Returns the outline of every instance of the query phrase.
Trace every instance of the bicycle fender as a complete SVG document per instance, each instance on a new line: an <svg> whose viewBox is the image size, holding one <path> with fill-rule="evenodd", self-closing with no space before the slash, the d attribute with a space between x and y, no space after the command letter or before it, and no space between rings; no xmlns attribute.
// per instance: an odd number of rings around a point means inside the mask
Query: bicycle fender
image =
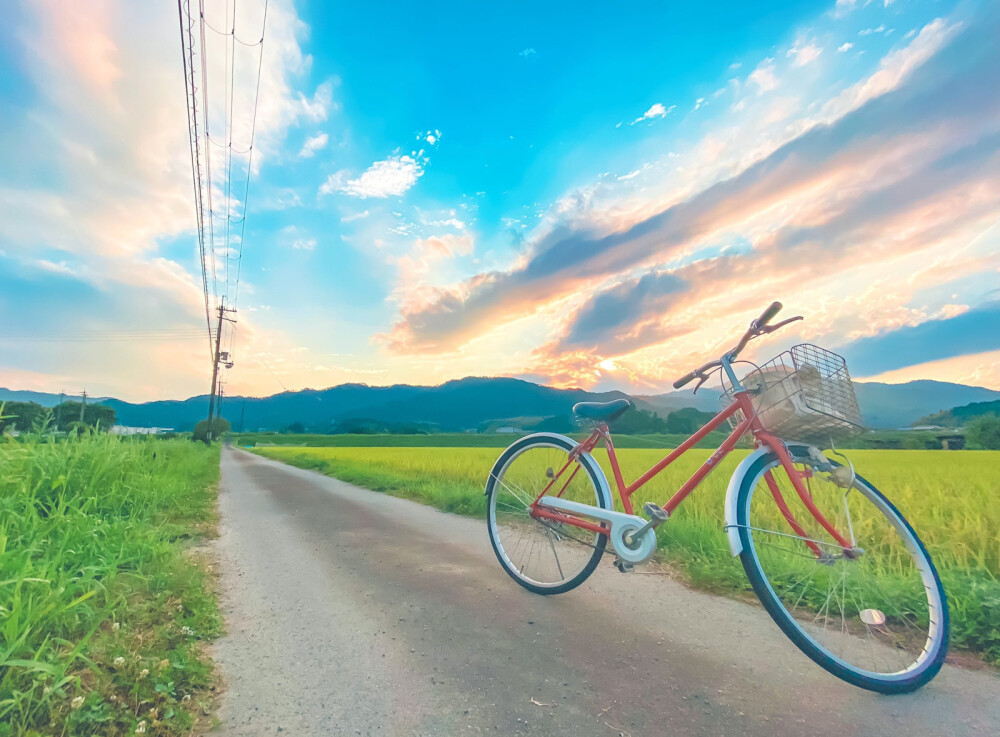
<svg viewBox="0 0 1000 737"><path fill-rule="evenodd" d="M727 534L731 553L734 557L739 556L743 548L737 525L737 506L739 494L744 478L753 464L762 457L772 452L768 447L760 447L745 458L737 467L731 477L727 490L724 509L725 525L725 530Z"/></svg>
<svg viewBox="0 0 1000 737"><path fill-rule="evenodd" d="M739 495L745 478L753 464L762 457L772 453L771 449L765 446L761 446L745 458L736 468L729 482L725 502L725 530L727 534L731 553L734 557L739 556L743 549L739 533L737 518L737 507ZM808 456L808 446L801 444L795 444L785 443L793 459Z"/></svg>

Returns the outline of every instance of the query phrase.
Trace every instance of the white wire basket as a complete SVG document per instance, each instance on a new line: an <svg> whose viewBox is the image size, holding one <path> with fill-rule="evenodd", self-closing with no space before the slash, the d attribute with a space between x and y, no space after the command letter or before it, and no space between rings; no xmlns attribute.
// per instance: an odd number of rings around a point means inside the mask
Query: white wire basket
<svg viewBox="0 0 1000 737"><path fill-rule="evenodd" d="M826 448L865 431L860 411L845 360L839 355L811 344L801 344L794 347L755 369L742 379L743 387L751 392L757 417L765 429L783 439L799 441ZM727 405L733 401L733 390L723 373L723 402ZM744 419L741 411L729 420L734 427Z"/></svg>

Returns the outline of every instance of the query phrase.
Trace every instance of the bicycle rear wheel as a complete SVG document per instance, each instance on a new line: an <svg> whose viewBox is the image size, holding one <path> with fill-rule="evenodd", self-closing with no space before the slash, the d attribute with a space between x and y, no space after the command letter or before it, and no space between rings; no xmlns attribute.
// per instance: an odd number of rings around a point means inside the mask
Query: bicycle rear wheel
<svg viewBox="0 0 1000 737"><path fill-rule="evenodd" d="M744 475L737 506L737 521L743 548L741 559L753 589L778 626L812 660L836 676L859 687L883 693L901 693L915 690L933 678L943 664L948 644L948 611L944 590L929 555L912 528L887 498L859 475L848 490L835 483L831 474L818 472L804 481L812 501L822 514L853 546L853 551L840 546L803 503L774 453L762 456ZM804 455L796 459L797 470L812 469L813 462ZM789 524L787 513L803 528L800 534Z"/></svg>
<svg viewBox="0 0 1000 737"><path fill-rule="evenodd" d="M605 535L545 519L536 519L530 516L529 506L568 462L568 452L576 445L571 439L555 434L543 433L522 438L505 450L492 469L486 488L488 497L487 518L491 543L499 561L507 573L522 586L538 594L556 594L568 591L581 584L593 572L603 553L607 542ZM552 494L560 493L563 498L607 509L611 509L611 501L604 492L599 469L589 456L581 456L571 463L553 485Z"/></svg>

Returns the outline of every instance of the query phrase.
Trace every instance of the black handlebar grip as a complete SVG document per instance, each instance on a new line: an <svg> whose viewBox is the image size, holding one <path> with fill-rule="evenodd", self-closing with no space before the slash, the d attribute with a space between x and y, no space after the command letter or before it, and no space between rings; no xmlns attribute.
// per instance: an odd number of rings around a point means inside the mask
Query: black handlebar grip
<svg viewBox="0 0 1000 737"><path fill-rule="evenodd" d="M673 384L674 389L680 389L695 378L697 373L691 372L683 377L675 381Z"/></svg>
<svg viewBox="0 0 1000 737"><path fill-rule="evenodd" d="M756 321L757 327L762 327L772 320L782 308L782 303L775 301L766 309Z"/></svg>

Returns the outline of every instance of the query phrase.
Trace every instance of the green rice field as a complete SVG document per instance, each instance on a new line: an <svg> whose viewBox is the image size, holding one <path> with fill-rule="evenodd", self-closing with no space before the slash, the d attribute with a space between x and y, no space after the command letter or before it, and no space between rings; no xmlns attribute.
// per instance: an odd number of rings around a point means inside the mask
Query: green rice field
<svg viewBox="0 0 1000 737"><path fill-rule="evenodd" d="M1000 451L854 450L849 455L860 473L878 487L905 515L927 547L942 576L951 606L953 645L982 654L989 661L1000 665L1000 506L996 503L1000 488ZM484 486L489 470L501 451L495 447L264 447L255 452L301 467L312 469L367 488L413 499L455 513L485 518ZM737 451L723 461L659 531L660 556L696 587L741 595L750 590L741 565L731 557L723 529L723 502L730 474L747 451ZM632 497L637 509L648 499L663 503L712 452L697 448L679 459ZM637 477L665 455L662 450L635 448L618 452L626 481ZM611 473L603 449L594 453L610 479Z"/></svg>

